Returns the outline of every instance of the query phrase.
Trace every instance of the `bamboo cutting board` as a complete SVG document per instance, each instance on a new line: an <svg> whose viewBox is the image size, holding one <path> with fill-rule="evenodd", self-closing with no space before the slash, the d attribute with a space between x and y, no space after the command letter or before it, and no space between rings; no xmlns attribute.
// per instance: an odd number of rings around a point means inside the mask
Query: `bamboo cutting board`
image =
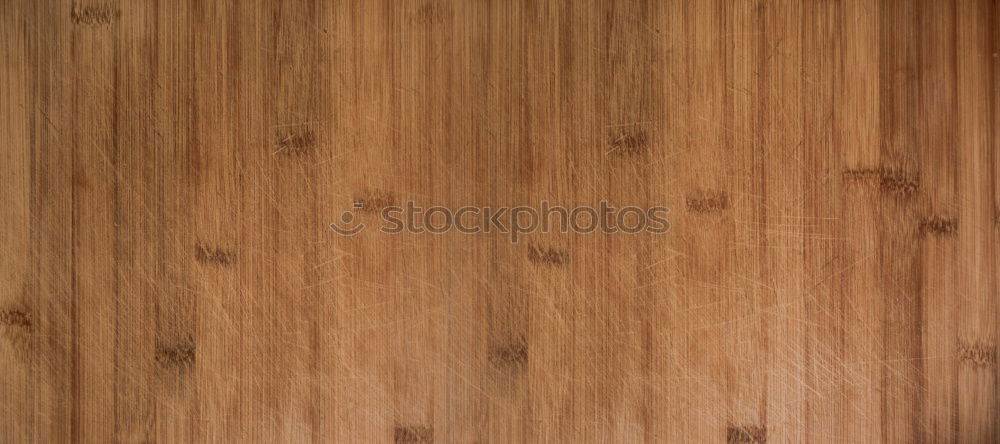
<svg viewBox="0 0 1000 444"><path fill-rule="evenodd" d="M995 0L453 0L119 0L2 0L0 9L0 442L455 442L998 443L1000 435L997 347L1000 322L1000 4ZM546 204L589 209L603 201L614 207L663 208L667 231L531 230L513 235L509 226L471 233L449 227L449 212L467 206L480 224L496 209ZM436 233L379 230L391 208L438 207Z"/></svg>

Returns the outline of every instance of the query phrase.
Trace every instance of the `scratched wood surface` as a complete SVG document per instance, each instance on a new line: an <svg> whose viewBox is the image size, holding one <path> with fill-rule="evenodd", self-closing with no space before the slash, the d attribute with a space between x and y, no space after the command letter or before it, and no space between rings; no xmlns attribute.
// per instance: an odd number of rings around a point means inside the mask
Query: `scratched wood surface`
<svg viewBox="0 0 1000 444"><path fill-rule="evenodd" d="M1000 442L1000 394L997 346L1000 329L1000 112L1000 2L993 0L622 0L402 1L2 0L0 15L0 442L754 442ZM371 230L346 238L327 228L357 201L373 209L407 200L429 205L594 204L603 199L621 205L670 207L668 234L530 234L516 244L501 234L387 235ZM359 219L374 225L378 213L361 210Z"/></svg>

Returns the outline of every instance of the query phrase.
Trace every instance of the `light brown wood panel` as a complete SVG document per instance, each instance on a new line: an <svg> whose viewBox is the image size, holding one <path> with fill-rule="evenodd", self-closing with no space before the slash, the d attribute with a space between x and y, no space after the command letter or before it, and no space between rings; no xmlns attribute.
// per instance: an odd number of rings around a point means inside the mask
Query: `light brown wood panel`
<svg viewBox="0 0 1000 444"><path fill-rule="evenodd" d="M928 442L1000 442L1000 247L1000 4L995 0L5 0L0 12L0 442ZM666 233L557 229L504 232L380 232L394 207L476 208L477 225L503 207L503 225L517 224L514 206L599 209L603 200L613 207L668 208ZM342 235L330 225L366 225L357 235Z"/></svg>

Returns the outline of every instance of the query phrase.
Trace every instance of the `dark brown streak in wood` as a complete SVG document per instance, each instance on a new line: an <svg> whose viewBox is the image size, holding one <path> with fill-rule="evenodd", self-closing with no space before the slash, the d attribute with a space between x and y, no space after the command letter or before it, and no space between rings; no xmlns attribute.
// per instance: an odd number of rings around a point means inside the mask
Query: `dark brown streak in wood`
<svg viewBox="0 0 1000 444"><path fill-rule="evenodd" d="M765 426L751 425L745 425L743 426L729 426L726 430L726 440L727 444L742 444L746 443L759 444L763 444L767 442L767 430Z"/></svg>

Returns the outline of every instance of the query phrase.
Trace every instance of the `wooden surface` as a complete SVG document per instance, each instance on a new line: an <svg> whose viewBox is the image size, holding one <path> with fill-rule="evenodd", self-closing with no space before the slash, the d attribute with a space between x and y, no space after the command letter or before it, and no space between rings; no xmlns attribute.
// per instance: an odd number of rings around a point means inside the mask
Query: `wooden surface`
<svg viewBox="0 0 1000 444"><path fill-rule="evenodd" d="M996 0L622 1L91 1L2 0L0 12L0 442L857 442L1000 442L998 370L1000 198L1000 4ZM425 205L595 204L603 198L620 205L667 205L671 230L666 234L530 234L516 244L500 234L388 235L373 230L342 238L327 227L355 202L418 202Z"/></svg>

